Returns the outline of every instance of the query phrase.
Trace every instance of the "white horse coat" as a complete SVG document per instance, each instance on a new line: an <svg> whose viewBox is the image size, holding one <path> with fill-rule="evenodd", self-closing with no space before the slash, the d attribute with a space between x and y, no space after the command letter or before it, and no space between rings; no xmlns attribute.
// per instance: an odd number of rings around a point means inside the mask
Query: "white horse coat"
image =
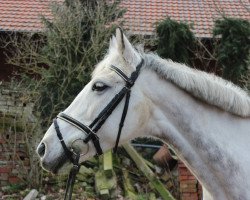
<svg viewBox="0 0 250 200"><path fill-rule="evenodd" d="M131 97L127 115L121 137L120 145L136 137L148 136L160 138L173 148L178 156L199 180L203 187L203 196L205 200L250 200L250 98L243 90L215 76L189 68L184 65L178 64L168 60L164 60L153 54L138 53L132 46L122 32L118 29L115 37L113 36L110 42L109 52L97 66L92 75L92 80L88 83L71 104L71 105L63 112L88 125L124 85L124 80L108 67L113 65L119 68L129 77L143 58L144 64L140 74L131 90ZM44 151L40 151L41 162L43 167L50 171L56 168L62 169L65 164L64 152L53 128L51 125L38 147L38 152L44 145ZM124 99L113 112L103 126L97 133L104 151L114 147L117 131L124 103ZM83 133L64 121L58 120L66 144L70 145L76 139L86 137ZM95 155L95 150L91 143L89 149L81 158L81 162ZM77 147L86 152L86 147L82 144ZM93 85L98 86L98 90L93 90Z"/></svg>

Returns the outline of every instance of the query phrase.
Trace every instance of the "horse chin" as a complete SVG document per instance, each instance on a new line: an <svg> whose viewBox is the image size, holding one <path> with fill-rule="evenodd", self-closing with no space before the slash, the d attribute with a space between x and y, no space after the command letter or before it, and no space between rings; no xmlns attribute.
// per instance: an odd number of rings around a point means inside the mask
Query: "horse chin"
<svg viewBox="0 0 250 200"><path fill-rule="evenodd" d="M73 165L68 162L65 163L65 164L58 169L56 173L53 174L57 174L60 175L67 174L68 174L72 166Z"/></svg>
<svg viewBox="0 0 250 200"><path fill-rule="evenodd" d="M54 174L62 174L67 173L68 170L69 172L70 163L66 156L64 155L60 156L60 157L56 159L51 162L47 163L46 161L41 161L41 165L43 169Z"/></svg>

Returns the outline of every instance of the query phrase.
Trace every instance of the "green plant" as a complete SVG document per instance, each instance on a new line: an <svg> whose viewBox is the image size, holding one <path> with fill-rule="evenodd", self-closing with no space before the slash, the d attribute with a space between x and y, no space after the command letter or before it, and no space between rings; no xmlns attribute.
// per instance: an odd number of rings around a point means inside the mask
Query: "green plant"
<svg viewBox="0 0 250 200"><path fill-rule="evenodd" d="M25 189L25 185L23 184L10 184L8 188L7 186L7 190L6 188L5 192L10 194L15 193L21 190Z"/></svg>
<svg viewBox="0 0 250 200"><path fill-rule="evenodd" d="M194 34L190 31L190 27L188 24L181 22L180 23L169 18L167 18L158 24L156 29L158 37L158 43L157 52L161 57L173 59L171 60L176 61L184 63L189 63L189 60L193 46L194 46L195 40Z"/></svg>
<svg viewBox="0 0 250 200"><path fill-rule="evenodd" d="M222 67L223 74L221 75L225 78L237 84L242 86L248 70L248 66L250 50L250 22L246 20L229 18L224 18L221 20L217 20L214 27L213 32L214 37L218 39L219 43L216 49L217 54L218 62Z"/></svg>

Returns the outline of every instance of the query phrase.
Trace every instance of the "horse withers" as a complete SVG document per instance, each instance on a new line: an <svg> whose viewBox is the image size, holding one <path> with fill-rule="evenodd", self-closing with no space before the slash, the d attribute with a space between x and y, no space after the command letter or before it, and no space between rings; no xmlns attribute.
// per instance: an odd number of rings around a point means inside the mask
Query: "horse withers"
<svg viewBox="0 0 250 200"><path fill-rule="evenodd" d="M76 160L80 163L92 157L137 137L158 137L174 149L177 156L181 159L197 178L203 186L203 199L208 200L246 200L250 198L250 99L246 92L226 81L213 75L205 73L171 61L162 59L153 53L139 53L131 44L120 29L116 29L116 36L111 37L108 53L93 71L91 80L76 97L69 107L59 114L56 120L47 131L37 148L37 152L40 157L42 168L55 173L59 173Z"/></svg>

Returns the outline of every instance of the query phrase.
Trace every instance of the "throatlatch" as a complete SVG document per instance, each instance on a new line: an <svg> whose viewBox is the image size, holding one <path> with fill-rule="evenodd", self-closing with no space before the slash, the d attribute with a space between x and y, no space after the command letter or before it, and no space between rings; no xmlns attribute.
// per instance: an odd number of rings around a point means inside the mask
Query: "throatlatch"
<svg viewBox="0 0 250 200"><path fill-rule="evenodd" d="M116 152L118 147L121 134L124 123L126 117L129 104L131 89L139 75L141 68L143 64L144 60L142 59L138 66L137 66L135 71L131 74L130 78L125 75L120 69L112 65L110 69L117 73L125 82L125 85L112 99L93 121L89 126L87 126L75 119L61 112L53 121L56 132L59 139L66 155L69 160L74 164L70 172L67 183L65 197L63 198L71 200L72 192L75 179L76 175L80 168L79 157L80 159L80 154L73 151L73 149L69 149L66 144L61 133L57 122L57 118L62 120L74 126L80 130L85 133L86 137L82 141L87 144L90 140L92 142L96 150L97 155L103 154L103 152L100 143L99 138L96 133L102 126L105 122L107 118L111 115L113 111L126 95L125 102L118 131L114 149L114 152Z"/></svg>

